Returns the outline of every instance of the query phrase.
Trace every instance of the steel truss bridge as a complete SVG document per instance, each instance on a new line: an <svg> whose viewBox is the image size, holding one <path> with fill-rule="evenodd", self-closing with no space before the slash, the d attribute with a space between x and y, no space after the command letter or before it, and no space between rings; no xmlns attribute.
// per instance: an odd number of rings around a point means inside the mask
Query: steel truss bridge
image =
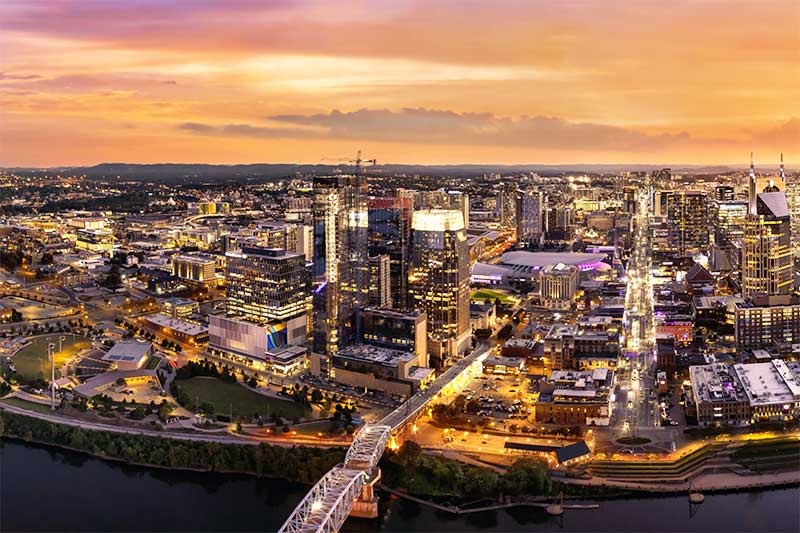
<svg viewBox="0 0 800 533"><path fill-rule="evenodd" d="M393 433L398 431L420 414L431 400L447 393L451 384L462 380L477 368L488 355L491 347L483 345L444 372L430 387L415 394L378 424L368 424L362 427L349 448L343 463L330 470L311 489L280 528L280 533L333 533L338 531L360 498L368 491L371 499L370 482L374 482L378 463Z"/></svg>

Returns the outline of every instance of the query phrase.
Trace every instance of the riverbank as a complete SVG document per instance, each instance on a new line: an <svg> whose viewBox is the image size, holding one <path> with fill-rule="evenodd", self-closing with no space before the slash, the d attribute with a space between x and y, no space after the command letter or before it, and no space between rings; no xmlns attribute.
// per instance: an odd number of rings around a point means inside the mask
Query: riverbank
<svg viewBox="0 0 800 533"><path fill-rule="evenodd" d="M322 448L302 446L292 447L275 446L264 443L234 443L209 440L174 439L159 436L98 430L60 424L5 410L0 410L0 433L3 437L59 447L92 455L102 459L155 468L209 472L243 474L279 478L313 485L326 472L344 459L344 448Z"/></svg>
<svg viewBox="0 0 800 533"><path fill-rule="evenodd" d="M102 531L117 533L131 531L227 531L231 532L276 531L308 490L306 485L265 477L154 469L103 460L51 446L42 446L4 439L0 444L4 479L10 480L0 492L0 531ZM675 531L725 531L729 533L796 532L800 523L797 501L800 493L796 488L731 494L707 495L705 503L690 513L686 495L658 495L646 498L633 495L628 498L602 501L598 509L566 511L563 517L554 518L537 508L516 507L465 514L451 514L380 491L379 518L372 520L351 518L344 524L343 531L454 533L497 531L512 533L566 532ZM42 498L42 486L47 486L47 498Z"/></svg>

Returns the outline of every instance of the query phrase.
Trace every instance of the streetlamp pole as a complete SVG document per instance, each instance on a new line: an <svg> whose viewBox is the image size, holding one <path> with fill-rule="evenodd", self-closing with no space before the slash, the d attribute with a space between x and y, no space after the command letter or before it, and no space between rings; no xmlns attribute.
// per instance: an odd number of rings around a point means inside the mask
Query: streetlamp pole
<svg viewBox="0 0 800 533"><path fill-rule="evenodd" d="M55 410L55 355L53 352L54 347L54 343L48 343L48 355L50 359L51 363L51 410Z"/></svg>

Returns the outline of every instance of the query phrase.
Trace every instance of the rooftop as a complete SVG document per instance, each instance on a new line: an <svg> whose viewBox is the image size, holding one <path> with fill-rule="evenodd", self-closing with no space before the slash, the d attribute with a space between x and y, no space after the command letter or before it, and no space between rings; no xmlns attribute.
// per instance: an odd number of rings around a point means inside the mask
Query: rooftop
<svg viewBox="0 0 800 533"><path fill-rule="evenodd" d="M119 341L101 358L105 361L120 362L129 362L138 361L147 356L152 346L151 342L128 341Z"/></svg>
<svg viewBox="0 0 800 533"><path fill-rule="evenodd" d="M157 326L170 329L177 332L193 336L207 332L207 328L203 326L190 322L171 317L163 314L157 313L158 314L145 315L142 318Z"/></svg>
<svg viewBox="0 0 800 533"><path fill-rule="evenodd" d="M335 357L363 361L388 366L396 366L401 363L408 362L417 358L416 354L409 352L382 347L364 344L354 344L339 351Z"/></svg>

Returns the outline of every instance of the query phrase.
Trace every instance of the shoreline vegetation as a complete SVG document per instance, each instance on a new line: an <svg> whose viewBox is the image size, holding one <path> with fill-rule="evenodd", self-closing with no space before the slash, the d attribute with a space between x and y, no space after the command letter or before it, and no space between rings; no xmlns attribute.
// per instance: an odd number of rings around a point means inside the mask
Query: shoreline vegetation
<svg viewBox="0 0 800 533"><path fill-rule="evenodd" d="M45 446L51 446L90 455L104 460L150 468L277 478L313 486L329 469L344 461L345 449L302 446L285 447L261 443L224 443L195 440L175 440L168 437L123 433L74 427L0 409L0 437ZM665 497L666 493L617 487L576 485L549 476L545 464L533 458L520 458L502 474L491 469L427 454L414 441L406 441L397 451L387 450L380 462L383 478L382 485L398 495L405 493L414 499L425 498L433 504L462 507L476 501L510 503L542 502L561 491L567 499L602 500L635 497ZM717 493L766 490L773 488L800 486L797 482L770 487L753 486L707 491Z"/></svg>

